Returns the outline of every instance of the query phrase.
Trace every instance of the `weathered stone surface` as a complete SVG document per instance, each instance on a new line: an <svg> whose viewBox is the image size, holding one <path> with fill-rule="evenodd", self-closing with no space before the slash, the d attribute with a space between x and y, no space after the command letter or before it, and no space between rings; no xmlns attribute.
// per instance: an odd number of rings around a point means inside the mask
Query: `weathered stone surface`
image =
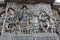
<svg viewBox="0 0 60 40"><path fill-rule="evenodd" d="M48 4L44 4L44 3L29 5L29 6L26 4L24 4L20 5L22 4L12 3L8 3L6 7L6 14L2 15L5 17L3 21L2 28L1 32L2 30L1 40L9 40L7 39L12 40L59 40L57 36L58 35L54 33L56 33L56 26L57 24L56 21L57 23L56 19L57 21L56 16L52 16L55 14L52 13L51 6ZM3 19L3 18L2 17L2 19ZM8 35L7 36L7 34L8 34ZM12 34L13 34L13 35L12 36Z"/></svg>
<svg viewBox="0 0 60 40"><path fill-rule="evenodd" d="M55 33L52 34L52 33L38 33L38 34L20 34L20 35L12 35L7 33L7 34L3 34L3 36L1 36L0 40L59 40L57 34ZM8 34L8 35L7 34ZM11 35L11 36L10 36Z"/></svg>
<svg viewBox="0 0 60 40"><path fill-rule="evenodd" d="M4 34L0 36L0 40L11 40L11 38L10 33L2 33Z"/></svg>
<svg viewBox="0 0 60 40"><path fill-rule="evenodd" d="M21 4L20 5L16 3L9 3L7 4L7 8L6 9L7 9L7 14L6 14L7 17L6 17L5 24L4 25L6 25L7 27L5 27L7 31L7 29L10 30L11 33L13 31L14 34L14 30L17 35L18 34L17 31L19 31L20 30L20 32L24 34L25 31L28 31L26 33L30 33L30 30L32 30L32 33L34 32L34 33L38 33L39 32L40 33L40 31L39 30L42 29L42 32L56 32L56 31L54 31L56 28L55 26L56 26L56 23L55 23L55 18L53 17L53 14L51 9L51 6L49 4L40 3L40 4L33 4L33 5L29 5L29 6L27 4L22 4L22 5ZM10 29L12 29L11 31ZM30 9L30 8L32 8ZM17 27L17 26L19 26ZM21 30L20 29L21 29ZM22 32L21 31L22 31ZM29 32L28 32L29 31Z"/></svg>
<svg viewBox="0 0 60 40"><path fill-rule="evenodd" d="M34 36L35 38L35 40L59 40L57 35L55 33L51 34L53 33L46 33L48 34L44 33L40 33L42 34L38 34Z"/></svg>

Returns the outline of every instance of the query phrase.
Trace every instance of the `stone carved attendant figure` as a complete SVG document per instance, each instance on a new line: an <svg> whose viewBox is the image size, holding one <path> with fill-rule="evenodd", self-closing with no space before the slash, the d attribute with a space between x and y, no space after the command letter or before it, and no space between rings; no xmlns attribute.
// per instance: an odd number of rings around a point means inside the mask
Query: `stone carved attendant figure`
<svg viewBox="0 0 60 40"><path fill-rule="evenodd" d="M48 30L50 26L50 17L45 11L41 11L40 13L39 20L39 24L40 26L43 30L43 32L48 32Z"/></svg>

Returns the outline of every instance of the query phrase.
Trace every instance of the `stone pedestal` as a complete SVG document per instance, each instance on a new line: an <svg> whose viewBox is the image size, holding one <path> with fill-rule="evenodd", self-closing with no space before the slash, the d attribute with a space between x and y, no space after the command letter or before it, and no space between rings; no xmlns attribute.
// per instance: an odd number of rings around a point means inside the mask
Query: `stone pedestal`
<svg viewBox="0 0 60 40"><path fill-rule="evenodd" d="M48 34L42 33L38 33L40 34L35 35L37 34L34 35L35 40L59 40L57 34L53 33L46 33Z"/></svg>
<svg viewBox="0 0 60 40"><path fill-rule="evenodd" d="M59 40L59 39L56 33L44 33L32 34L23 34L17 35L7 34L9 33L5 34L7 33L3 34L0 38L0 40Z"/></svg>

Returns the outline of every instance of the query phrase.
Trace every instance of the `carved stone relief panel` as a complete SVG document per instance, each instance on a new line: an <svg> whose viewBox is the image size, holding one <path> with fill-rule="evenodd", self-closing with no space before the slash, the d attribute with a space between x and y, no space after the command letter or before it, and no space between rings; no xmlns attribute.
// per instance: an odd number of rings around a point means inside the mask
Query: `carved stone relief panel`
<svg viewBox="0 0 60 40"><path fill-rule="evenodd" d="M53 15L53 11L52 13L51 6L48 4L41 3L39 4L31 4L33 5L28 4L30 5L24 4L20 5L22 4L12 3L8 3L6 9L6 11L5 15L6 13L4 24L3 24L5 32L8 32L18 34L26 34L39 33L44 32L42 33L48 32L46 33L51 32L52 33L57 31L53 31L56 29L55 25L56 27L55 18ZM2 29L2 31L3 31L3 30Z"/></svg>

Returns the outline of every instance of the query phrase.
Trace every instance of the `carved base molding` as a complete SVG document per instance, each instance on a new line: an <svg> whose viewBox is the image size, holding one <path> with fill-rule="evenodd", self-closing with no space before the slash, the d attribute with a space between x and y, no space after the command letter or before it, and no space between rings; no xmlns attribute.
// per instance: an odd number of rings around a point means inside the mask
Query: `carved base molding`
<svg viewBox="0 0 60 40"><path fill-rule="evenodd" d="M44 33L32 34L25 34L15 35L8 33L4 33L0 38L0 40L59 40L57 34L55 33Z"/></svg>

